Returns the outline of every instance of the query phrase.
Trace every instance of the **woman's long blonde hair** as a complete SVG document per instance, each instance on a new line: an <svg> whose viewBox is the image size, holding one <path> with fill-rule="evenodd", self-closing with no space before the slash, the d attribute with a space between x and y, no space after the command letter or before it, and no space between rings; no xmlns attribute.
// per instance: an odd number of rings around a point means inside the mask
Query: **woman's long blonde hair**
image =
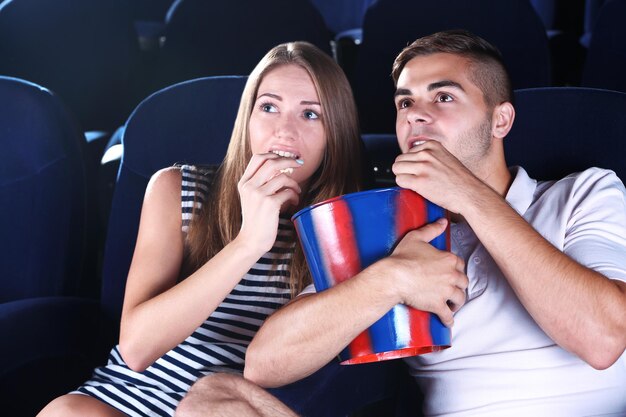
<svg viewBox="0 0 626 417"><path fill-rule="evenodd" d="M341 68L326 54L311 44L304 42L292 42L276 46L265 55L249 76L244 89L226 156L216 175L210 195L202 209L195 213L187 238L188 250L184 267L185 274L189 274L200 267L236 237L240 230L242 221L241 206L237 185L252 155L249 138L249 122L260 84L266 74L278 66L287 65L298 65L308 72L317 91L323 111L323 121L327 144L321 165L311 178L308 190L300 199L300 206L304 207L339 195L360 190L361 146L356 108L350 86ZM301 247L297 244L290 264L290 283L292 295L299 293L311 280Z"/></svg>

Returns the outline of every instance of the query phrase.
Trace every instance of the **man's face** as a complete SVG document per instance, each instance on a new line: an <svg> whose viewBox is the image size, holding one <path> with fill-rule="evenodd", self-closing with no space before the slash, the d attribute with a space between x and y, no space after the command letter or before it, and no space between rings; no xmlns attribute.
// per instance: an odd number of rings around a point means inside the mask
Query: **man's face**
<svg viewBox="0 0 626 417"><path fill-rule="evenodd" d="M409 61L403 69L398 79L395 97L395 103L397 112L396 132L400 148L404 154L417 143L427 140L436 140L472 171L479 169L491 146L491 115L486 106L482 92L469 78L469 63L467 59L456 55L445 53L438 53L430 55L415 57Z"/></svg>

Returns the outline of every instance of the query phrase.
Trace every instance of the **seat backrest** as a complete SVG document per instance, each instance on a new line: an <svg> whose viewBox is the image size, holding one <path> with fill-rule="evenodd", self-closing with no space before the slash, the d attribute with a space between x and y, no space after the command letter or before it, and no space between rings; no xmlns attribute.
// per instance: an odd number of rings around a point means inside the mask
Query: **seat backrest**
<svg viewBox="0 0 626 417"><path fill-rule="evenodd" d="M542 21L546 30L554 29L556 8L556 4L557 0L530 0L530 2L533 7Z"/></svg>
<svg viewBox="0 0 626 417"><path fill-rule="evenodd" d="M583 33L580 39L581 44L586 48L589 47L594 27L595 27L600 11L608 0L585 0L583 18Z"/></svg>
<svg viewBox="0 0 626 417"><path fill-rule="evenodd" d="M366 156L369 164L368 168L373 181L373 185L378 188L392 187L397 185L395 181L395 175L392 170L392 166L396 158L401 153L395 132L394 134L363 134L361 138L364 144Z"/></svg>
<svg viewBox="0 0 626 417"><path fill-rule="evenodd" d="M264 1L252 0L177 0L169 10L166 22L166 39L157 59L153 84L153 88L162 88L173 83L199 77L222 75L248 75L266 52L278 44L291 41L306 40L331 55L331 35L319 13L308 0L268 0Z"/></svg>
<svg viewBox="0 0 626 417"><path fill-rule="evenodd" d="M521 165L536 179L557 179L571 173L595 166L614 170L622 180L626 180L626 124L622 121L626 111L626 94L613 91L575 87L547 87L541 88L515 90L516 117L511 131L505 139L504 146L508 165ZM363 134L362 138L369 156L377 187L395 186L395 177L390 168L400 152L395 134Z"/></svg>
<svg viewBox="0 0 626 417"><path fill-rule="evenodd" d="M335 35L348 30L361 28L366 9L377 0L311 0L311 3L317 8L324 19L327 26Z"/></svg>
<svg viewBox="0 0 626 417"><path fill-rule="evenodd" d="M585 88L565 87L516 90L515 95L516 117L511 131L505 139L505 151L509 165L522 165L528 172L531 177L539 179L558 179L570 173L580 171L592 166L596 166L614 170L622 180L626 180L626 124L623 119L626 114L626 94L612 91Z"/></svg>
<svg viewBox="0 0 626 417"><path fill-rule="evenodd" d="M131 0L133 8L133 15L135 20L164 22L166 14L175 0Z"/></svg>
<svg viewBox="0 0 626 417"><path fill-rule="evenodd" d="M151 176L158 170L178 163L201 164L218 164L222 162L229 142L241 95L247 78L237 76L204 78L181 83L167 88L148 97L138 106L128 119L122 139L124 151L111 206L104 257L102 294L101 298L107 326L115 332L119 322L126 280L137 236L139 217L146 186Z"/></svg>
<svg viewBox="0 0 626 417"><path fill-rule="evenodd" d="M401 50L416 39L442 30L455 29L466 29L484 38L499 48L510 73L514 88L550 86L550 62L547 36L541 20L527 0L380 0L367 10L363 26L363 37L356 66L353 85L361 119L362 132L367 133L390 133L395 131L395 111L393 101L394 86L390 75L393 61Z"/></svg>
<svg viewBox="0 0 626 417"><path fill-rule="evenodd" d="M595 22L587 55L582 81L582 86L608 89L626 92L626 26L624 22L626 18L626 0L610 0L603 5Z"/></svg>
<svg viewBox="0 0 626 417"><path fill-rule="evenodd" d="M133 89L131 82L132 72L139 57L138 41L133 27L130 7L127 0L5 0L0 7L0 74L22 78L49 88L60 96L77 117L85 130L109 130L122 124L134 106L130 93Z"/></svg>
<svg viewBox="0 0 626 417"><path fill-rule="evenodd" d="M15 78L0 76L0 152L2 159L0 166L0 249L0 303L24 298L76 294L85 257L87 202L86 192L87 188L83 154L84 138L78 125L61 101L51 92L38 85Z"/></svg>

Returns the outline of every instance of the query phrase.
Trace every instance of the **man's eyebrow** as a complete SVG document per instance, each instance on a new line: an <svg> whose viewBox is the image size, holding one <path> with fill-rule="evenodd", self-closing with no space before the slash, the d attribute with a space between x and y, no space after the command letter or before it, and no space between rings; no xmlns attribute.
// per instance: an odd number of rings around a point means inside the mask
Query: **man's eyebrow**
<svg viewBox="0 0 626 417"><path fill-rule="evenodd" d="M399 88L395 90L394 97L401 96L409 96L412 94L410 90L405 88Z"/></svg>
<svg viewBox="0 0 626 417"><path fill-rule="evenodd" d="M450 87L458 89L464 92L465 92L464 88L458 83L454 81L448 80L443 80L441 81L435 82L428 85L427 90L428 92L435 90L446 87Z"/></svg>
<svg viewBox="0 0 626 417"><path fill-rule="evenodd" d="M450 80L441 80L443 81L433 82L427 86L427 91L433 91L442 88L449 87L458 89L465 92L464 88L457 82ZM394 97L401 96L408 96L412 95L411 90L406 88L397 88L394 94Z"/></svg>

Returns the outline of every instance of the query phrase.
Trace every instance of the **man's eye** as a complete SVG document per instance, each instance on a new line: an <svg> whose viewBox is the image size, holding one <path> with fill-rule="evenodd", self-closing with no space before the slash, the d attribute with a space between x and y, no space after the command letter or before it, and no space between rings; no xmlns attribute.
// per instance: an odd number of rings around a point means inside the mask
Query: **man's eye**
<svg viewBox="0 0 626 417"><path fill-rule="evenodd" d="M398 108L401 109L407 108L410 107L411 103L410 100L408 100L404 99L406 100L400 100L398 103Z"/></svg>
<svg viewBox="0 0 626 417"><path fill-rule="evenodd" d="M438 94L437 101L440 102L449 102L453 101L453 97L447 94L443 93L439 95Z"/></svg>
<svg viewBox="0 0 626 417"><path fill-rule="evenodd" d="M316 112L309 110L305 111L304 112L304 118L312 120L319 119L319 115Z"/></svg>

